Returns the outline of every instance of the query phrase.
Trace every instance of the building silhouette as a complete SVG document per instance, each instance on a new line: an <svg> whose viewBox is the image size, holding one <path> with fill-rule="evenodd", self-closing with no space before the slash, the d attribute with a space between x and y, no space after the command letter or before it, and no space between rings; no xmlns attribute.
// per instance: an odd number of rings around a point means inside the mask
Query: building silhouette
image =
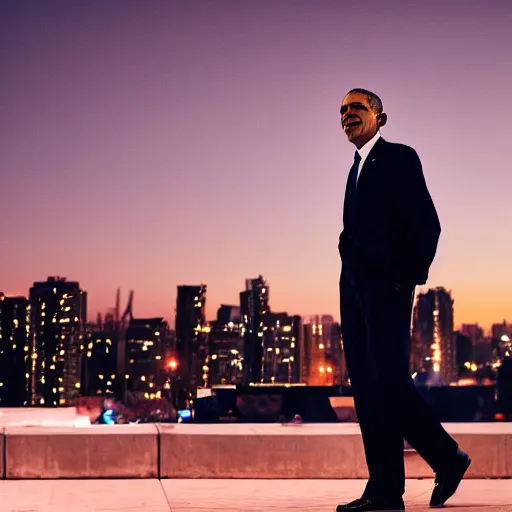
<svg viewBox="0 0 512 512"><path fill-rule="evenodd" d="M24 297L6 297L0 292L0 407L16 407L27 405L30 399L29 375L30 363L30 339L31 335L30 324L30 308L29 301Z"/></svg>
<svg viewBox="0 0 512 512"><path fill-rule="evenodd" d="M208 333L209 329L206 323L205 312L206 296L207 288L205 284L194 286L178 286L176 312L176 346L178 362L176 374L174 395L176 398L178 407L182 408L196 396L197 387L203 384L203 367L206 361L208 346Z"/></svg>
<svg viewBox="0 0 512 512"><path fill-rule="evenodd" d="M85 355L83 358L82 385L82 391L84 395L89 396L99 395L107 397L116 393L117 357L117 333L114 322L113 315L106 314L104 323L100 320L95 324L87 324L85 331L86 344Z"/></svg>
<svg viewBox="0 0 512 512"><path fill-rule="evenodd" d="M454 340L456 348L457 377L460 378L466 375L470 371L472 362L474 361L474 347L472 338L465 334L464 335L463 330L454 332ZM468 330L464 331L468 333Z"/></svg>
<svg viewBox="0 0 512 512"><path fill-rule="evenodd" d="M262 345L263 353L262 382L267 383L300 383L301 373L301 360L303 343L302 328L302 321L300 316L290 316L286 313L269 313L263 315L263 328Z"/></svg>
<svg viewBox="0 0 512 512"><path fill-rule="evenodd" d="M304 351L304 358L307 362L303 367L303 374L305 375L307 385L312 386L332 386L334 383L335 367L335 363L332 357L327 352L323 326L318 317L313 317L311 323L304 325L303 329L304 343L303 341Z"/></svg>
<svg viewBox="0 0 512 512"><path fill-rule="evenodd" d="M205 364L204 370L208 375L207 384L210 386L214 385L241 384L243 380L243 348L242 327L240 315L240 307L231 305L221 305L218 310L216 320L211 322L208 343L208 354Z"/></svg>
<svg viewBox="0 0 512 512"><path fill-rule="evenodd" d="M209 344L208 355L205 366L205 373L208 373L208 385L229 385L241 384L243 381L243 349L242 326L240 316L240 306L221 305L217 312L217 319L211 323L211 330L209 334Z"/></svg>
<svg viewBox="0 0 512 512"><path fill-rule="evenodd" d="M243 352L244 362L244 384L257 383L263 382L263 370L264 366L263 351L263 320L265 315L270 312L269 301L269 286L261 275L257 279L246 279L246 289L240 293L240 305L243 342L244 348Z"/></svg>
<svg viewBox="0 0 512 512"><path fill-rule="evenodd" d="M439 287L418 295L413 314L413 331L411 347L411 370L418 374L422 374L427 377L427 383L431 385L447 385L457 380L457 369L456 340L453 334L453 300L450 293L441 287Z"/></svg>
<svg viewBox="0 0 512 512"><path fill-rule="evenodd" d="M328 385L340 385L348 379L344 361L341 334L341 327L339 323L335 322L332 315L315 315L310 318L311 330L311 335L315 343L312 347L313 353L316 360L317 367L323 366L325 370L325 375L318 375L313 372L310 377L319 382L324 381L329 383ZM332 369L332 373L327 371L328 367Z"/></svg>
<svg viewBox="0 0 512 512"><path fill-rule="evenodd" d="M460 332L465 336L470 339L473 347L482 341L484 337L483 333L483 329L478 326L480 325L476 324L462 324Z"/></svg>
<svg viewBox="0 0 512 512"><path fill-rule="evenodd" d="M80 394L81 380L81 357L85 348L84 332L86 321L87 294L80 287L78 282L69 282L63 277L49 277L46 282L36 282L30 290L31 330L32 337L30 353L31 361L30 376L31 404L49 406L64 405Z"/></svg>
<svg viewBox="0 0 512 512"><path fill-rule="evenodd" d="M126 331L126 354L127 360L125 377L128 395L135 399L158 399L170 396L171 380L173 369L169 366L170 342L170 332L168 323L162 318L156 318L138 319L132 318Z"/></svg>
<svg viewBox="0 0 512 512"><path fill-rule="evenodd" d="M502 323L494 323L491 327L491 335L493 339L500 340L504 336L512 337L512 327L508 325L504 319Z"/></svg>

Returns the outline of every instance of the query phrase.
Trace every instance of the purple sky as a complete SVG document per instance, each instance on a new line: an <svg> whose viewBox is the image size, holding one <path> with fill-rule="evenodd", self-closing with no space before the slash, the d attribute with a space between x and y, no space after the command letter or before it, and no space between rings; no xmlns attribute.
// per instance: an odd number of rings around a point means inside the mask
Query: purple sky
<svg viewBox="0 0 512 512"><path fill-rule="evenodd" d="M486 327L512 315L512 273L510 127L512 116L512 2L454 1L432 2L403 2L279 1L32 1L12 1L0 6L0 200L2 204L0 290L8 294L27 294L32 282L57 274L79 282L89 293L90 316L113 305L116 287L135 290L135 316L164 315L173 323L177 284L208 284L208 318L213 318L219 303L237 303L246 278L263 274L270 284L272 309L306 315L326 312L338 316L338 281L340 265L337 249L344 188L353 153L339 126L339 103L350 87L370 88L381 96L390 119L382 134L386 139L412 145L418 152L444 228L429 284L451 288L455 299L456 323L478 321Z"/></svg>

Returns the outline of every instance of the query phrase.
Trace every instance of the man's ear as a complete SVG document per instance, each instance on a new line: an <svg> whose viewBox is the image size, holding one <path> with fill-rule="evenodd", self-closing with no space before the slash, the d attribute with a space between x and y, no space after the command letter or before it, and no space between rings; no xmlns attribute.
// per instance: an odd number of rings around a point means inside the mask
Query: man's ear
<svg viewBox="0 0 512 512"><path fill-rule="evenodd" d="M386 125L387 121L387 114L383 112L377 116L378 124L379 128L380 128Z"/></svg>

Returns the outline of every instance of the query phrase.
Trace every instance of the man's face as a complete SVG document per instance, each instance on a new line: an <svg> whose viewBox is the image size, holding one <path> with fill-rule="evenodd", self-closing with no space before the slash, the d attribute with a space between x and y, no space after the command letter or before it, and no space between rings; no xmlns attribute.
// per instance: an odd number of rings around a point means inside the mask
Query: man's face
<svg viewBox="0 0 512 512"><path fill-rule="evenodd" d="M357 93L350 93L343 99L340 111L342 127L349 141L355 145L359 149L365 145L377 133L378 129L377 113L371 107L365 94Z"/></svg>

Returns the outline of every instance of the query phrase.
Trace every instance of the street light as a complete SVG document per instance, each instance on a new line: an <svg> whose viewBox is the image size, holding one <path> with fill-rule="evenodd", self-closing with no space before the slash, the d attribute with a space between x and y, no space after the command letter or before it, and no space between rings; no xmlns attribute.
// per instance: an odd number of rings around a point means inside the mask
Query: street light
<svg viewBox="0 0 512 512"><path fill-rule="evenodd" d="M167 384L163 387L170 390L170 399L173 407L178 408L178 393L176 375L176 370L178 367L178 361L173 358L167 363L168 373L168 379Z"/></svg>

